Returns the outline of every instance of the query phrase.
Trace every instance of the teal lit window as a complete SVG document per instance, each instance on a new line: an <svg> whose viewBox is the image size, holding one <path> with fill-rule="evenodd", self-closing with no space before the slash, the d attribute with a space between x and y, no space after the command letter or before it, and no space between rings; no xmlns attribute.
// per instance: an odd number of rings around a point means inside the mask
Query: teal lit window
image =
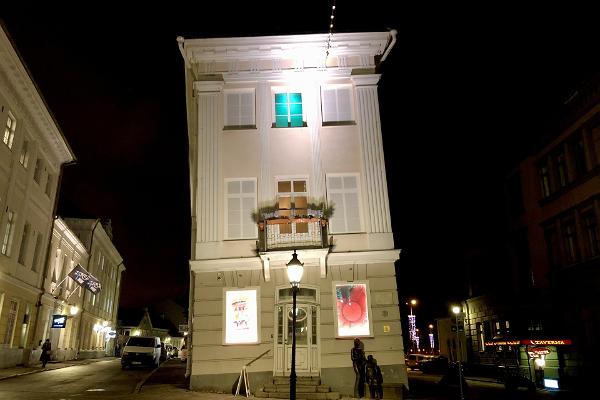
<svg viewBox="0 0 600 400"><path fill-rule="evenodd" d="M275 93L275 127L300 127L304 126L302 104L302 97L301 93Z"/></svg>

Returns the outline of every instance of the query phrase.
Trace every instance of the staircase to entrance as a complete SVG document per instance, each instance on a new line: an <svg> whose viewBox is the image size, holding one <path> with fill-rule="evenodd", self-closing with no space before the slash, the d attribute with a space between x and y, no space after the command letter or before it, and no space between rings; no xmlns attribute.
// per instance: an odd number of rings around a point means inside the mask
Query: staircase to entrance
<svg viewBox="0 0 600 400"><path fill-rule="evenodd" d="M329 386L322 385L320 377L304 377L298 376L296 386L296 399L319 400L339 400L341 395L337 392L332 392ZM266 398L289 399L290 391L290 386L289 377L274 377L273 382L256 391L253 395L258 398Z"/></svg>

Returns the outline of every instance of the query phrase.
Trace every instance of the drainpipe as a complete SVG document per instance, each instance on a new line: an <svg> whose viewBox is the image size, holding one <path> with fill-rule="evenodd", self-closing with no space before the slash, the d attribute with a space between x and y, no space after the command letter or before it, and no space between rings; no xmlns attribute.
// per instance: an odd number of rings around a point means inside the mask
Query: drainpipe
<svg viewBox="0 0 600 400"><path fill-rule="evenodd" d="M192 271L190 271L189 290L188 315L188 335L184 339L187 351L187 358L185 378L189 378L191 374L193 351L192 353L193 321L194 292L195 284L195 273ZM191 380L190 382L190 388L191 386Z"/></svg>
<svg viewBox="0 0 600 400"><path fill-rule="evenodd" d="M392 38L390 43L388 45L380 61L381 62L385 61L389 53L393 47L395 45L396 41L397 30L393 29L390 31L391 38Z"/></svg>
<svg viewBox="0 0 600 400"><path fill-rule="evenodd" d="M76 164L77 160L73 159L72 161L61 163L59 170L59 173L56 191L52 209L52 220L49 229L48 241L44 258L43 271L39 283L38 288L40 291L38 295L38 300L34 306L37 308L31 336L31 349L33 349L35 345L35 338L37 334L37 328L39 324L40 316L42 308L42 298L45 293L44 283L49 269L49 259L51 247L53 230L54 224L54 220L57 219L57 210L60 191L62 184L62 180L64 171L64 167ZM44 338L41 339L43 342Z"/></svg>
<svg viewBox="0 0 600 400"><path fill-rule="evenodd" d="M82 338L81 339L83 323L84 322L83 318L85 310L85 302L87 291L87 289L83 288L83 293L81 307L80 320L78 328L77 341L78 339L76 350L76 359L79 359L79 354L80 354ZM92 248L94 236L94 232L96 228L100 221L98 217L91 232L89 251L89 256L87 266L88 272L90 272L90 264L93 258L92 253Z"/></svg>

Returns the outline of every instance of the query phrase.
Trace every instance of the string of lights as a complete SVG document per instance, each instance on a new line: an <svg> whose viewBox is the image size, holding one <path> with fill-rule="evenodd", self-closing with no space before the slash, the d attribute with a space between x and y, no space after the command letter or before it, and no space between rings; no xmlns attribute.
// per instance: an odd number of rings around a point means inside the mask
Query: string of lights
<svg viewBox="0 0 600 400"><path fill-rule="evenodd" d="M327 43L326 54L326 59L329 55L329 50L331 46L331 41L333 33L334 21L334 15L336 7L335 3L337 1L333 0L333 3L330 17L329 32Z"/></svg>

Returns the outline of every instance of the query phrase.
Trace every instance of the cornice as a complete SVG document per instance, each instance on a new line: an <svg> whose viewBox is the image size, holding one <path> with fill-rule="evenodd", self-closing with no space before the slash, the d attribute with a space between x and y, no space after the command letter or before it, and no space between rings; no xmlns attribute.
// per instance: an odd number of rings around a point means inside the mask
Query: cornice
<svg viewBox="0 0 600 400"><path fill-rule="evenodd" d="M7 89L11 103L19 109L18 118L30 120L37 131L37 137L45 143L59 165L76 159L47 106L25 66L16 52L5 32L0 27L0 83Z"/></svg>

